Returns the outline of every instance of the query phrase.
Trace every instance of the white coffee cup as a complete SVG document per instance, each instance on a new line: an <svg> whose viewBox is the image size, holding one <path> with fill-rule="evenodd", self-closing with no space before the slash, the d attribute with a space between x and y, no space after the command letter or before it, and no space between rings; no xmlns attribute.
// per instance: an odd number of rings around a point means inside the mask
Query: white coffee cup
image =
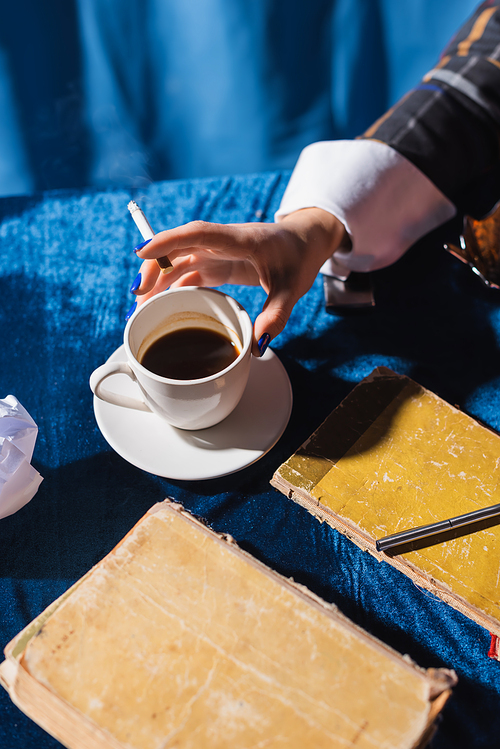
<svg viewBox="0 0 500 749"><path fill-rule="evenodd" d="M174 426L182 429L193 430L210 427L220 422L232 412L241 398L247 383L251 361L252 325L249 315L239 303L231 297L217 290L197 287L182 287L165 291L153 297L139 307L126 324L124 335L125 362L110 361L96 369L91 375L90 386L96 397L118 406L152 411ZM188 380L172 379L155 374L144 367L140 361L146 350L162 336L174 330L189 327L203 327L221 333L232 340L240 352L236 359L226 368L207 377ZM126 374L139 385L142 400L119 394L105 388L103 384L106 379L116 374Z"/></svg>

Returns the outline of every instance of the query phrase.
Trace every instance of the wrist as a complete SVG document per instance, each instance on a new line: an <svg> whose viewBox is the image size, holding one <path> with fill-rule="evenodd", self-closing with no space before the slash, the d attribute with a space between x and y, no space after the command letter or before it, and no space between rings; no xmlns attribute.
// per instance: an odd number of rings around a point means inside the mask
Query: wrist
<svg viewBox="0 0 500 749"><path fill-rule="evenodd" d="M281 218L279 223L298 234L307 245L310 250L314 252L322 263L332 256L337 249L350 249L351 241L343 223L331 213L320 208L313 207L301 209L293 212Z"/></svg>

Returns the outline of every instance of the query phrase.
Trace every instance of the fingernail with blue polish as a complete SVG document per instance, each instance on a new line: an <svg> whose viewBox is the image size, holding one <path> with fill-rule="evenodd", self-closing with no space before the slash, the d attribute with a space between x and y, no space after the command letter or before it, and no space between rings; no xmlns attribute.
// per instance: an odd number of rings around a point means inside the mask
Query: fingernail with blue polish
<svg viewBox="0 0 500 749"><path fill-rule="evenodd" d="M125 318L126 321L130 320L129 319L133 314L134 313L137 306L137 302L134 302L134 303L129 310Z"/></svg>
<svg viewBox="0 0 500 749"><path fill-rule="evenodd" d="M132 293L136 292L139 288L141 284L142 277L140 272L136 277L131 287L130 288L130 293Z"/></svg>
<svg viewBox="0 0 500 749"><path fill-rule="evenodd" d="M148 239L146 240L134 248L134 252L136 252L136 253L143 249L150 241L151 243L151 239Z"/></svg>
<svg viewBox="0 0 500 749"><path fill-rule="evenodd" d="M263 356L268 347L271 340L270 334L266 333L261 336L261 337L258 342L258 346L261 358Z"/></svg>

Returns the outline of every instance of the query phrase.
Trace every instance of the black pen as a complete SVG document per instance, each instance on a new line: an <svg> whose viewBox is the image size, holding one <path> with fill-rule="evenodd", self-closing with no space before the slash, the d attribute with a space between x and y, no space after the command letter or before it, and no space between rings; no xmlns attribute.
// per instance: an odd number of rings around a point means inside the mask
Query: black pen
<svg viewBox="0 0 500 749"><path fill-rule="evenodd" d="M384 551L396 546L430 537L449 530L482 520L491 518L500 515L500 503L492 506L473 511L453 518L440 521L431 524L410 529L390 535L376 541L376 547L377 551Z"/></svg>

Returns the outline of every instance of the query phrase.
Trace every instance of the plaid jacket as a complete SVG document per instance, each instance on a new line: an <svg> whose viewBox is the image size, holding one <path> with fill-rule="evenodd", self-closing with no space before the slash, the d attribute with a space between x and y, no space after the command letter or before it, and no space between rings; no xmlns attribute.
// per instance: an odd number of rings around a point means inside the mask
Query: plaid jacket
<svg viewBox="0 0 500 749"><path fill-rule="evenodd" d="M439 62L423 79L418 86L407 94L360 137L379 141L390 146L418 167L455 205L459 212L480 218L486 215L500 199L500 5L495 5L492 0L483 3L459 31L445 49Z"/></svg>

